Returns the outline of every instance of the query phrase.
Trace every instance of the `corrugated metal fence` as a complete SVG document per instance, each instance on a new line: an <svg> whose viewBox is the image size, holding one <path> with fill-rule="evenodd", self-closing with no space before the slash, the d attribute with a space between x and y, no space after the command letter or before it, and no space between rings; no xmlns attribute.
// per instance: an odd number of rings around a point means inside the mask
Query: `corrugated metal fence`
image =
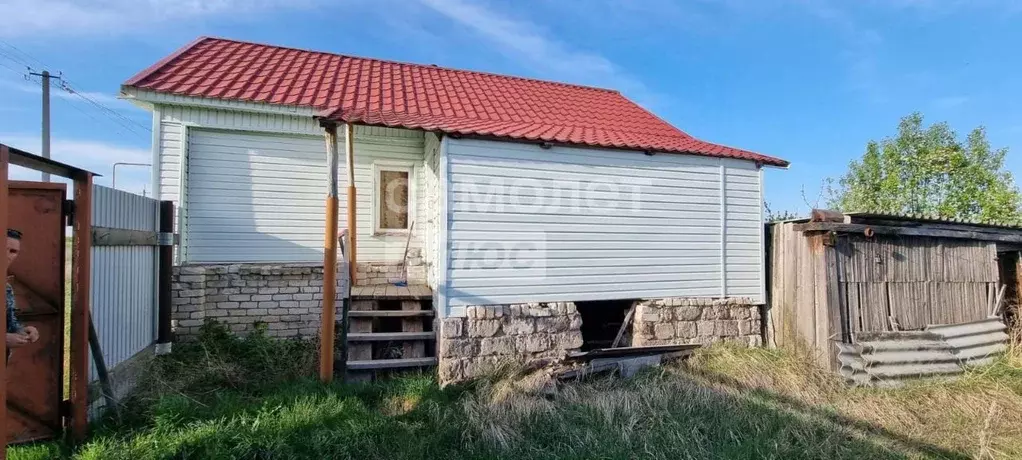
<svg viewBox="0 0 1022 460"><path fill-rule="evenodd" d="M1000 317L990 317L984 320L952 325L931 325L920 331L878 332L858 334L856 343L838 343L840 368L840 373L851 382L860 385L897 386L906 378L939 376L962 373L967 367L988 364L1007 349L1008 337L1005 324Z"/></svg>
<svg viewBox="0 0 1022 460"><path fill-rule="evenodd" d="M92 245L91 295L92 316L107 367L111 369L133 356L155 342L157 326L158 297L156 279L159 246L139 245ZM149 232L158 232L159 201L130 193L96 185L93 191L92 223L94 227ZM90 382L97 379L97 372L90 353Z"/></svg>

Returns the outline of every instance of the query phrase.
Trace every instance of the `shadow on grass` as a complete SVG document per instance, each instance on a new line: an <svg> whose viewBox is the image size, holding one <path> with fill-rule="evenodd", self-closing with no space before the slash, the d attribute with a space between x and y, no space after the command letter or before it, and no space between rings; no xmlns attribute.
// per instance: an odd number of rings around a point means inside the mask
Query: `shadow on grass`
<svg viewBox="0 0 1022 460"><path fill-rule="evenodd" d="M948 459L970 459L972 456L908 437L873 423L844 416L833 411L810 405L798 400L778 393L747 385L728 375L702 370L694 372L695 374L710 381L728 388L751 400L757 400L768 406L794 414L801 419L808 420L815 424L835 426L856 434L860 437L874 439L879 441L909 455Z"/></svg>

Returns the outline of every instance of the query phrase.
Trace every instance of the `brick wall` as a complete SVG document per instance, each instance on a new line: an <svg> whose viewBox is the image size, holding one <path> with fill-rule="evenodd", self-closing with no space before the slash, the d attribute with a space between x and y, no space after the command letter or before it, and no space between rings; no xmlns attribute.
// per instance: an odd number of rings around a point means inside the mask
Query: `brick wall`
<svg viewBox="0 0 1022 460"><path fill-rule="evenodd" d="M176 339L182 341L193 340L206 319L212 319L227 324L231 331L242 334L254 331L257 323L265 323L269 334L275 337L314 337L319 333L323 282L323 269L321 265L280 265L239 264L235 265L189 265L175 268L173 278L173 323ZM345 292L346 267L342 264L338 269L338 294Z"/></svg>
<svg viewBox="0 0 1022 460"><path fill-rule="evenodd" d="M358 262L356 272L357 285L389 284L400 281L406 281L410 284L426 284L427 268L419 248L410 248L408 252L407 267L402 266L401 262Z"/></svg>

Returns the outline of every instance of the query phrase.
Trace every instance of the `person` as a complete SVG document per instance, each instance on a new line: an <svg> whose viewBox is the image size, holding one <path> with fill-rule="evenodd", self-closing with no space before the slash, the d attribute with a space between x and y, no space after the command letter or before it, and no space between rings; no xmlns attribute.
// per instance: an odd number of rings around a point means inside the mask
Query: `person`
<svg viewBox="0 0 1022 460"><path fill-rule="evenodd" d="M9 361L13 348L19 348L38 341L40 335L34 326L24 326L17 320L16 311L15 293L11 285L7 282L5 290L7 323L6 339L7 353L6 359ZM12 264L19 255L21 248L22 233L13 229L7 229L6 242L8 266Z"/></svg>

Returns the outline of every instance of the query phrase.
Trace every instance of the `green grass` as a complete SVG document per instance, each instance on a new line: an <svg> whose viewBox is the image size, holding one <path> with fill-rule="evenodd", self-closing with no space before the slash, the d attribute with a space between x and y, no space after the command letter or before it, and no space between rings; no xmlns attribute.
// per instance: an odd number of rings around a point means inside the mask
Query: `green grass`
<svg viewBox="0 0 1022 460"><path fill-rule="evenodd" d="M201 344L176 346L174 355L156 360L136 397L121 414L95 426L90 440L75 450L58 443L12 447L11 459L75 458L80 459L186 459L231 458L254 459L327 458L410 459L458 458L603 459L803 458L836 459L932 458L1022 458L1022 363L1017 352L993 366L952 382L924 382L901 390L850 389L794 353L716 345L701 351L686 364L674 364L627 379L601 379L567 385L551 395L530 390L527 380L509 371L469 386L439 388L431 376L414 375L371 384L325 385L300 377L315 372L315 344L273 341L260 334L237 340L218 327L208 326Z"/></svg>

